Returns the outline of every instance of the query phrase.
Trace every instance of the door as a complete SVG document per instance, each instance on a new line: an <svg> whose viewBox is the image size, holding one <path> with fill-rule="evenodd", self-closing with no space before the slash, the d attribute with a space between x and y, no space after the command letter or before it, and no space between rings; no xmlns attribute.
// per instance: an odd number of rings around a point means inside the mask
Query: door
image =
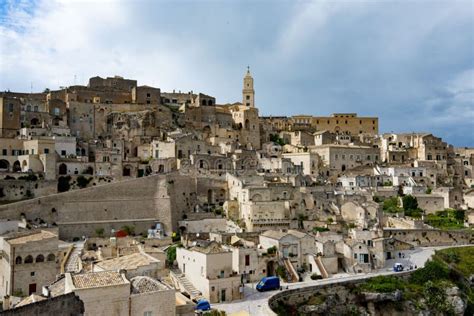
<svg viewBox="0 0 474 316"><path fill-rule="evenodd" d="M34 284L29 284L29 295L36 293L36 283L32 283Z"/></svg>
<svg viewBox="0 0 474 316"><path fill-rule="evenodd" d="M226 300L226 291L227 290L223 289L221 291L221 302L225 302Z"/></svg>

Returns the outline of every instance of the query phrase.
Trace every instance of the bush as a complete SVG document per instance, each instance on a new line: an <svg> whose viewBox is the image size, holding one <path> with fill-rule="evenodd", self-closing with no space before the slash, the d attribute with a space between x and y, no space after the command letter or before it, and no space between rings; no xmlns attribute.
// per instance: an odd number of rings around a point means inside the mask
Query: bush
<svg viewBox="0 0 474 316"><path fill-rule="evenodd" d="M406 211L412 210L416 210L418 207L417 199L411 195L407 195L402 198L403 202L403 209Z"/></svg>
<svg viewBox="0 0 474 316"><path fill-rule="evenodd" d="M174 262L176 259L176 245L173 245L168 248L166 253L167 257L166 261L169 266L172 266Z"/></svg>
<svg viewBox="0 0 474 316"><path fill-rule="evenodd" d="M313 230L315 232L324 232L329 231L329 229L325 227L314 227Z"/></svg>
<svg viewBox="0 0 474 316"><path fill-rule="evenodd" d="M81 175L78 177L77 178L77 184L79 187L80 188L85 188L89 184L92 179L93 178L87 178Z"/></svg>
<svg viewBox="0 0 474 316"><path fill-rule="evenodd" d="M25 176L21 176L17 179L21 180L32 181L37 181L38 179L39 178L35 175L33 174L29 174Z"/></svg>
<svg viewBox="0 0 474 316"><path fill-rule="evenodd" d="M58 184L57 189L59 193L69 191L70 187L70 183L71 177L69 176L62 176L58 178Z"/></svg>
<svg viewBox="0 0 474 316"><path fill-rule="evenodd" d="M323 279L322 278L322 276L315 273L314 273L309 277L313 280Z"/></svg>
<svg viewBox="0 0 474 316"><path fill-rule="evenodd" d="M393 292L397 290L402 290L405 286L403 281L397 277L391 276L379 276L370 279L366 282L361 285L361 288L363 291L381 293L389 293Z"/></svg>
<svg viewBox="0 0 474 316"><path fill-rule="evenodd" d="M277 250L276 246L271 246L273 247L269 247L267 250L267 253L270 254L275 254Z"/></svg>
<svg viewBox="0 0 474 316"><path fill-rule="evenodd" d="M276 270L276 273L281 279L286 280L286 271L284 267L280 266L278 266Z"/></svg>
<svg viewBox="0 0 474 316"><path fill-rule="evenodd" d="M422 269L419 269L412 273L410 278L410 282L421 285L431 280L437 280L448 279L449 275L449 269L445 265L438 261L428 261Z"/></svg>
<svg viewBox="0 0 474 316"><path fill-rule="evenodd" d="M95 232L98 238L99 237L104 237L104 232L105 232L104 228L97 228L95 231Z"/></svg>
<svg viewBox="0 0 474 316"><path fill-rule="evenodd" d="M385 199L382 206L383 211L390 213L396 213L401 212L401 209L398 204L398 197L390 197L392 198Z"/></svg>
<svg viewBox="0 0 474 316"><path fill-rule="evenodd" d="M5 176L4 180L16 180L16 178L12 176L8 175L6 176Z"/></svg>
<svg viewBox="0 0 474 316"><path fill-rule="evenodd" d="M122 232L123 231L129 236L135 235L135 227L133 226L125 225L121 227Z"/></svg>

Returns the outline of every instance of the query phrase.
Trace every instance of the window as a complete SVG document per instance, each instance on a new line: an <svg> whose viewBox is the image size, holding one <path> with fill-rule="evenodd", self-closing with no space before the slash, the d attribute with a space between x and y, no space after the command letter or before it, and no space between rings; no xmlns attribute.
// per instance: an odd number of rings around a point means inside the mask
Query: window
<svg viewBox="0 0 474 316"><path fill-rule="evenodd" d="M248 95L246 95L246 100L250 100L250 96Z"/></svg>
<svg viewBox="0 0 474 316"><path fill-rule="evenodd" d="M152 312L150 311L145 311L144 314L144 316L152 316Z"/></svg>
<svg viewBox="0 0 474 316"><path fill-rule="evenodd" d="M250 264L250 255L245 255L245 266L249 266Z"/></svg>
<svg viewBox="0 0 474 316"><path fill-rule="evenodd" d="M13 108L14 108L12 103L10 103L8 109L9 112L13 112Z"/></svg>
<svg viewBox="0 0 474 316"><path fill-rule="evenodd" d="M39 109L37 105L35 106L34 107L34 112L38 112L38 108Z"/></svg>
<svg viewBox="0 0 474 316"><path fill-rule="evenodd" d="M147 95L147 98L151 97L151 94L149 93L147 93L146 97Z"/></svg>
<svg viewBox="0 0 474 316"><path fill-rule="evenodd" d="M35 276L35 272L33 270L30 274L30 276Z"/></svg>
<svg viewBox="0 0 474 316"><path fill-rule="evenodd" d="M66 156L66 150L61 150L61 156Z"/></svg>
<svg viewBox="0 0 474 316"><path fill-rule="evenodd" d="M53 112L55 116L56 114L56 116L60 115L60 109L56 107L55 107Z"/></svg>

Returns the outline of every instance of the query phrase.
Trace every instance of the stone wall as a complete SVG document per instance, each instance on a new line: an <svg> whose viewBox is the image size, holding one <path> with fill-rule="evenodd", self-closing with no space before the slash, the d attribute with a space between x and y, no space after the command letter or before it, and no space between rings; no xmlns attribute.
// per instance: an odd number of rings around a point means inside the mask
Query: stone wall
<svg viewBox="0 0 474 316"><path fill-rule="evenodd" d="M35 315L39 316L60 315L84 315L84 304L73 292L68 294L59 296L31 304L26 305L21 307L0 312L0 315L4 316L23 315Z"/></svg>
<svg viewBox="0 0 474 316"><path fill-rule="evenodd" d="M196 199L196 183L188 178L177 174L167 174L165 175L156 175L113 183L52 195L0 206L0 218L13 219L20 219L23 215L29 220L40 219L51 225L58 225L60 238L65 238L91 235L98 228L110 229L117 223L121 226L131 224L136 225L136 233L146 232L150 224L156 221L163 222L166 232L177 231L177 221L182 219L184 214L193 210Z"/></svg>
<svg viewBox="0 0 474 316"><path fill-rule="evenodd" d="M448 231L432 229L384 229L384 237L392 237L398 240L409 243L415 246L445 246L469 244L474 243L474 231L462 230L454 230Z"/></svg>

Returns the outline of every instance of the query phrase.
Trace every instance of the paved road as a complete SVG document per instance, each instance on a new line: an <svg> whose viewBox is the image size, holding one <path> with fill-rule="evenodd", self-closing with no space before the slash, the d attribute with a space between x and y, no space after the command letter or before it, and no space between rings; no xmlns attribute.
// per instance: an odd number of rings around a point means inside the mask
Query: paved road
<svg viewBox="0 0 474 316"><path fill-rule="evenodd" d="M433 255L435 250L451 247L423 247L410 251L405 251L405 258L398 258L389 261L384 269L365 274L348 274L344 273L335 275L330 278L322 280L300 282L287 284L282 282L283 289L293 289L306 287L320 284L324 285L337 283L342 281L351 280L359 280L376 276L395 274L392 270L393 263L400 262L406 267L411 265L419 267L423 267L427 260ZM225 311L228 314L240 312L246 312L251 315L259 316L274 315L268 307L268 298L276 293L274 291L261 293L255 290L255 283L246 284L244 291L244 300L235 301L221 304L213 304L213 308Z"/></svg>

